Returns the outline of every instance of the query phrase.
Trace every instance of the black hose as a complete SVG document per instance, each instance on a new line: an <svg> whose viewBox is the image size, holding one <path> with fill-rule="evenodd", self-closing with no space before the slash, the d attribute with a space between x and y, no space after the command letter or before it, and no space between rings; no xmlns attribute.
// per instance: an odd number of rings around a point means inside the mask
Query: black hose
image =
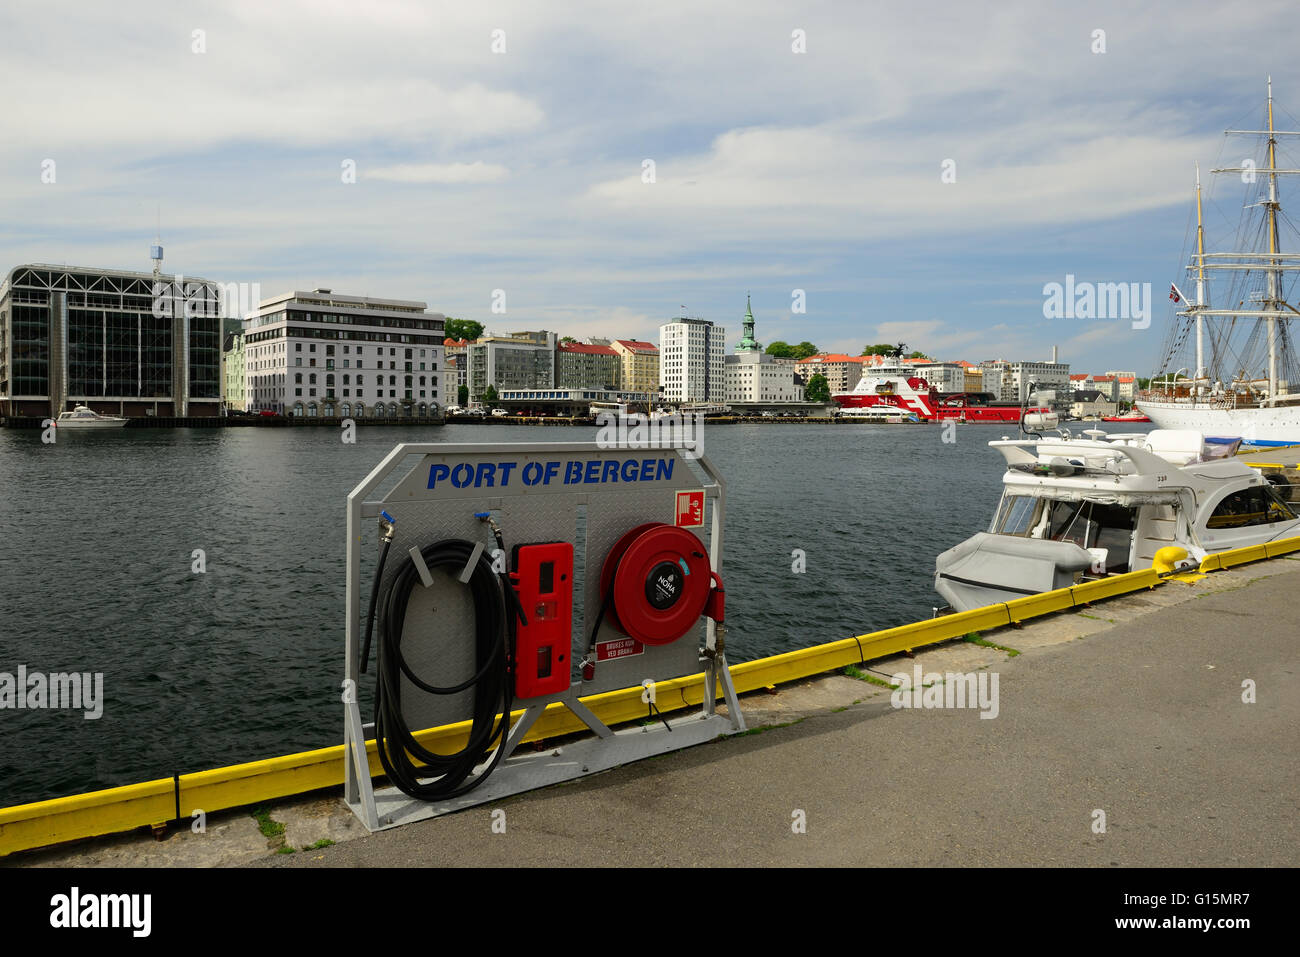
<svg viewBox="0 0 1300 957"><path fill-rule="evenodd" d="M498 580L485 551L480 553L468 583L474 608L475 675L455 685L440 687L415 675L401 652L405 614L413 588L421 581L413 560L400 570L379 603L379 625L375 733L380 760L390 781L406 794L421 800L449 799L465 793L484 781L502 759L513 699L513 683L510 673L514 616L506 612L507 593L517 611L517 600L507 580ZM450 695L473 688L472 722L466 747L453 754L438 754L421 747L406 724L402 712L401 675L427 694ZM420 550L427 569L447 568L458 576L470 561L476 543L449 538ZM500 739L490 764L471 779L473 768L484 760ZM384 566L381 558L377 579ZM421 778L437 778L423 783Z"/></svg>
<svg viewBox="0 0 1300 957"><path fill-rule="evenodd" d="M369 611L362 652L360 672L364 674L367 670L379 590L386 561L391 542L391 537L385 536L375 575L368 607Z"/></svg>

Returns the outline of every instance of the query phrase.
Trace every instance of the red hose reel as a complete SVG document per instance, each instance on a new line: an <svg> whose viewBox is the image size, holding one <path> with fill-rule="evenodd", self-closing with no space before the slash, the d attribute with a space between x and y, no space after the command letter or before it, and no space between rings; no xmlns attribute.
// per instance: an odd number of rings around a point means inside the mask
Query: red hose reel
<svg viewBox="0 0 1300 957"><path fill-rule="evenodd" d="M647 645L665 645L674 642L691 630L702 615L723 622L725 593L721 577L712 570L704 545L694 534L680 527L655 522L638 526L623 535L609 552L602 567L600 582L601 593L607 606L606 619L614 628Z"/></svg>

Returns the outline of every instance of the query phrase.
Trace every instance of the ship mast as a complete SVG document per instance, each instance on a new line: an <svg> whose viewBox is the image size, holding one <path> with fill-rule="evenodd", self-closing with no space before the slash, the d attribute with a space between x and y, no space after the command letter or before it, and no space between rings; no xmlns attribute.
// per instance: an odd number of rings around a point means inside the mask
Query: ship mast
<svg viewBox="0 0 1300 957"><path fill-rule="evenodd" d="M1271 76L1268 81L1267 130L1227 130L1225 134L1267 136L1268 150L1267 167L1260 169L1251 164L1213 169L1212 173L1237 173L1253 175L1260 172L1268 174L1268 197L1256 204L1265 208L1268 233L1268 252L1205 253L1200 196L1199 171L1197 189L1198 247L1195 266L1197 270L1197 301L1178 315L1195 316L1197 336L1197 392L1204 360L1203 317L1231 319L1242 318L1264 319L1266 328L1269 359L1267 395L1262 398L1265 405L1277 402L1284 394L1283 384L1279 379L1279 320L1292 318L1282 310L1300 315L1300 311L1283 299L1283 272L1300 270L1300 253L1283 253L1280 249L1278 219L1280 205L1277 176L1300 174L1300 169L1278 169L1277 164L1277 136L1300 136L1300 132L1276 130L1274 124ZM1251 297L1250 308L1211 308L1204 302L1205 270L1266 272L1266 292Z"/></svg>
<svg viewBox="0 0 1300 957"><path fill-rule="evenodd" d="M1198 273L1196 285L1196 367L1194 385L1195 392L1199 394L1202 390L1201 382L1206 375L1204 359L1203 319L1201 313L1205 306L1205 254L1199 162L1196 162L1196 197L1197 215Z"/></svg>
<svg viewBox="0 0 1300 957"><path fill-rule="evenodd" d="M1269 198L1267 205L1270 263L1274 268L1268 272L1268 296L1272 312L1276 313L1281 286L1277 256L1280 251L1278 247L1277 215L1278 205L1277 193L1276 138L1274 132L1273 105L1270 76L1268 80L1268 100L1267 117L1269 136L1268 142ZM1276 397L1278 393L1277 360L1277 316L1273 314L1267 317L1267 328L1269 359L1269 397Z"/></svg>

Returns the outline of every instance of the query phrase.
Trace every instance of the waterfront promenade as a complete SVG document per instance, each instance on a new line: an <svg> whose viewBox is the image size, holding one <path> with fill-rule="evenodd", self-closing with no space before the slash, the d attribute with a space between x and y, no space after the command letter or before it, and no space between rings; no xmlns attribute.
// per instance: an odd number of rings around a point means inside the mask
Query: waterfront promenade
<svg viewBox="0 0 1300 957"><path fill-rule="evenodd" d="M1178 582L985 634L982 639L1020 653L959 641L869 664L862 673L884 678L899 671L998 673L998 717L982 720L978 710L895 710L889 689L838 673L747 696L742 702L753 732L437 819L369 836L332 791L269 806L260 825L245 809L210 816L206 834L179 832L162 842L137 834L14 856L6 865L132 866L187 865L346 866L780 865L1294 866L1300 863L1295 742L1300 731L1299 559L1280 558L1215 573L1191 586ZM1246 680L1254 682L1254 704L1242 701Z"/></svg>

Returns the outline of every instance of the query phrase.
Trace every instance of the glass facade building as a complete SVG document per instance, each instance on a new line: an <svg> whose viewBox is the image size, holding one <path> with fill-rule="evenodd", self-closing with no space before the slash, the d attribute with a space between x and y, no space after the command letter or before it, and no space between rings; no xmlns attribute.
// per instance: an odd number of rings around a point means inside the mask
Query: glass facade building
<svg viewBox="0 0 1300 957"><path fill-rule="evenodd" d="M219 414L221 309L219 287L205 280L125 271L34 265L12 268L0 286L0 414L22 416L52 416L83 403L100 412L129 416L208 416Z"/></svg>

